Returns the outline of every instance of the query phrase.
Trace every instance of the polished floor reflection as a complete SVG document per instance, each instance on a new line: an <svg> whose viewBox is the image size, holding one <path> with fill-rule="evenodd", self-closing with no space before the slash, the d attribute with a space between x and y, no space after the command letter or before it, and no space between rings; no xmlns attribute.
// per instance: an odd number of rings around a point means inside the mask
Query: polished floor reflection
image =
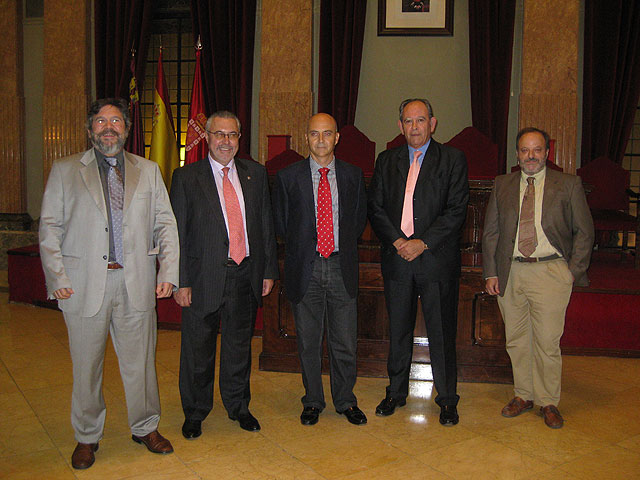
<svg viewBox="0 0 640 480"><path fill-rule="evenodd" d="M167 456L155 455L131 441L116 357L110 346L105 361L104 394L108 409L105 433L93 467L84 471L72 470L69 460L75 444L69 418L71 387L71 364L67 348L67 335L61 313L34 307L7 303L7 293L0 293L0 478L23 479L259 479L519 479L640 479L640 360L590 357L564 357L563 399L560 408L567 422L559 431L546 428L536 409L511 420L501 417L500 410L512 396L512 387L504 385L461 383L460 424L449 429L439 425L431 381L412 381L408 404L386 419L374 416L374 409L384 394L386 379L359 378L356 387L360 407L368 416L368 425L355 427L328 406L314 427L300 425L302 385L299 375L259 371L256 365L261 339L254 339L251 410L263 425L260 433L247 433L226 417L217 391L214 410L204 423L202 437L187 442L179 432L183 421L178 390L179 332L159 331L157 365L163 413L159 430L174 443L175 453ZM324 386L329 394L328 377Z"/></svg>

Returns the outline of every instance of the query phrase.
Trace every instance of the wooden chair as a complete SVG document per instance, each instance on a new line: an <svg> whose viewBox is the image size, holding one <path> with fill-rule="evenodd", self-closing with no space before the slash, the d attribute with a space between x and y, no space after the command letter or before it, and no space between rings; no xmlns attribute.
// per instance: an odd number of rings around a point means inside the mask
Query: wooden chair
<svg viewBox="0 0 640 480"><path fill-rule="evenodd" d="M594 222L597 248L606 247L607 232L622 232L622 259L626 252L631 251L635 256L634 267L640 270L640 257L638 253L638 243L640 239L640 222L638 216L629 214L630 195L635 199L630 201L637 204L639 195L629 189L630 179L630 172L606 157L599 157L585 166L578 169L577 173L590 188L587 198ZM635 244L632 249L629 244L629 232L635 232Z"/></svg>

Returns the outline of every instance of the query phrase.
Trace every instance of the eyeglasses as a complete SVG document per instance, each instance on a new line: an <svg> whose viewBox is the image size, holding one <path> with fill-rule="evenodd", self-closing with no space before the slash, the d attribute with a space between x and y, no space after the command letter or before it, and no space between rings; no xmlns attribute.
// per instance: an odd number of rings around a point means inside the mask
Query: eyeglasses
<svg viewBox="0 0 640 480"><path fill-rule="evenodd" d="M223 140L227 138L231 141L236 141L240 138L240 133L238 132L232 132L226 133L221 131L217 131L213 132L206 130L209 134L213 135L216 140Z"/></svg>

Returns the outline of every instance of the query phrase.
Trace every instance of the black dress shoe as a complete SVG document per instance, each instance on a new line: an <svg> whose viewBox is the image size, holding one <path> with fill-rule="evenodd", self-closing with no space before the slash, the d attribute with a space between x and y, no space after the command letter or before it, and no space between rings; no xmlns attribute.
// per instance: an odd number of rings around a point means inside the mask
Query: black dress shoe
<svg viewBox="0 0 640 480"><path fill-rule="evenodd" d="M441 411L439 419L440 423L445 426L453 426L459 423L459 417L456 406L452 405L445 405L441 407Z"/></svg>
<svg viewBox="0 0 640 480"><path fill-rule="evenodd" d="M302 425L314 425L318 422L320 411L320 409L313 407L304 407L300 419Z"/></svg>
<svg viewBox="0 0 640 480"><path fill-rule="evenodd" d="M364 413L356 406L352 406L346 410L338 413L346 416L348 420L351 424L358 425L363 425L367 423L367 419Z"/></svg>
<svg viewBox="0 0 640 480"><path fill-rule="evenodd" d="M386 396L376 408L375 415L382 416L387 416L392 415L397 407L401 407L406 405L406 398L397 398Z"/></svg>
<svg viewBox="0 0 640 480"><path fill-rule="evenodd" d="M193 420L185 420L185 421L182 427L182 432L183 436L187 439L193 439L198 437L202 434L201 427L201 421Z"/></svg>
<svg viewBox="0 0 640 480"><path fill-rule="evenodd" d="M241 428L247 431L254 432L258 431L261 429L260 425L258 421L250 412L241 413L236 416L229 415L230 420L237 420L239 423Z"/></svg>

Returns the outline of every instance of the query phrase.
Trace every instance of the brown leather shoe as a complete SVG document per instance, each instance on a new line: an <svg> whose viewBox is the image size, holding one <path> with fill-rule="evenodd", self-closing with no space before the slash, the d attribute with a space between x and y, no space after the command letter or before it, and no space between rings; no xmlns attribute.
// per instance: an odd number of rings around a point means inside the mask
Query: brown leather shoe
<svg viewBox="0 0 640 480"><path fill-rule="evenodd" d="M73 468L78 469L86 469L92 466L95 460L94 452L98 451L99 445L98 443L92 444L78 443L71 457L71 461Z"/></svg>
<svg viewBox="0 0 640 480"><path fill-rule="evenodd" d="M144 436L140 437L132 435L132 440L138 443L145 445L149 451L153 453L166 454L173 452L173 448L170 442L165 438L156 430Z"/></svg>
<svg viewBox="0 0 640 480"><path fill-rule="evenodd" d="M554 429L558 429L562 427L564 422L563 418L558 409L555 405L548 405L540 408L540 412L544 419L545 424L549 427Z"/></svg>
<svg viewBox="0 0 640 480"><path fill-rule="evenodd" d="M509 418L516 417L524 412L533 408L533 400L526 401L520 397L516 396L502 409L502 416Z"/></svg>

